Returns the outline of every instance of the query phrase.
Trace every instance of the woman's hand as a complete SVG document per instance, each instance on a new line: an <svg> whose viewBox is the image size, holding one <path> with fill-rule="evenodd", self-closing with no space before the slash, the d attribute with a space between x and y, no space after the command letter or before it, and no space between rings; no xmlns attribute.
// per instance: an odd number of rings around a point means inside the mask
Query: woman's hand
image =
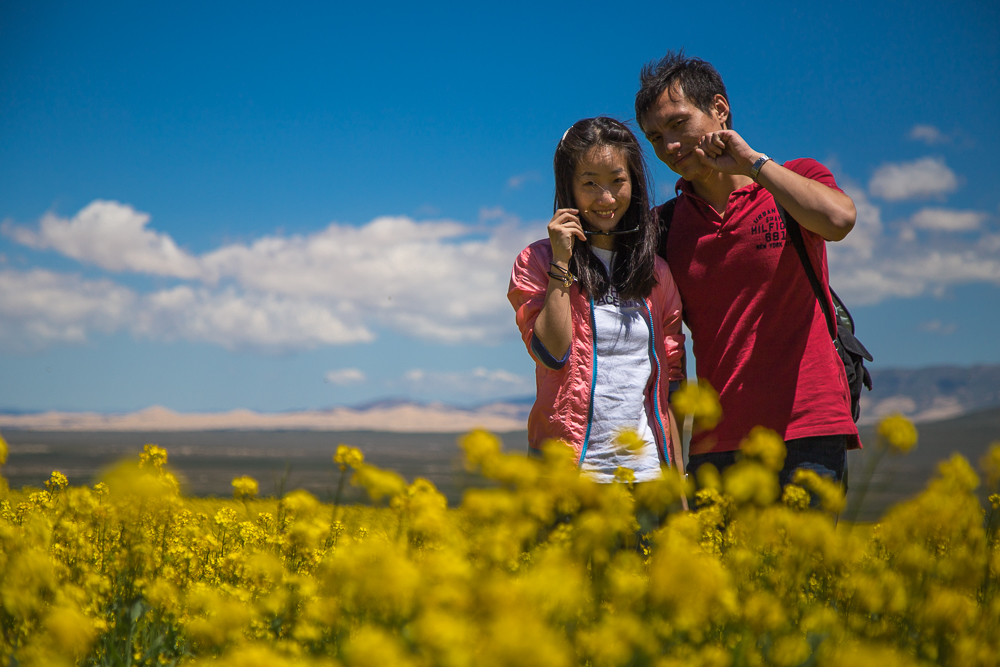
<svg viewBox="0 0 1000 667"><path fill-rule="evenodd" d="M582 242L586 240L579 214L579 210L571 208L557 210L548 224L547 229L553 253L553 262L567 266L573 252L573 238L579 238Z"/></svg>
<svg viewBox="0 0 1000 667"><path fill-rule="evenodd" d="M551 272L544 305L535 322L534 332L547 351L557 359L564 357L572 342L572 320L570 298L570 288L563 281L552 277ZM548 224L547 228L553 253L552 263L568 272L569 263L573 253L574 237L586 242L578 209L567 208L557 210Z"/></svg>

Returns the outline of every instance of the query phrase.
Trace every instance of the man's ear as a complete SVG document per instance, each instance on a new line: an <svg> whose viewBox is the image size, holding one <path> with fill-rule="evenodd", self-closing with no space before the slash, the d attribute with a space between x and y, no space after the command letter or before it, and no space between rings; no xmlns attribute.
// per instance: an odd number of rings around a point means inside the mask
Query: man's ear
<svg viewBox="0 0 1000 667"><path fill-rule="evenodd" d="M713 99L713 108L715 114L723 128L726 128L730 115L730 108L728 102L724 96L720 94L716 94Z"/></svg>

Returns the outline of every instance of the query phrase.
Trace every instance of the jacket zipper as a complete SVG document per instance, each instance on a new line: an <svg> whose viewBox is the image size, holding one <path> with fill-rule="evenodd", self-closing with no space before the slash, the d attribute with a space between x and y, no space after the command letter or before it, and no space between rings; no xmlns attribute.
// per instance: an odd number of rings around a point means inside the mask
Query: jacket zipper
<svg viewBox="0 0 1000 667"><path fill-rule="evenodd" d="M589 445L589 437L592 429L594 396L596 384L597 373L596 336L596 323L594 311L594 300L591 294L589 298L590 312L590 318L592 337L592 377L589 400L587 426L585 437L582 448L580 458L577 466L581 468Z"/></svg>

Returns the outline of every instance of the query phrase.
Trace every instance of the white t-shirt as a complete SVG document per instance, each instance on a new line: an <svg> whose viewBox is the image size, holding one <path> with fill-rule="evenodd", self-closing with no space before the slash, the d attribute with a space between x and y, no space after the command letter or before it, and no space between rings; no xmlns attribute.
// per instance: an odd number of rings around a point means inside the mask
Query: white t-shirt
<svg viewBox="0 0 1000 667"><path fill-rule="evenodd" d="M597 482L611 482L618 467L633 469L636 482L649 481L661 477L660 462L651 425L656 416L647 415L645 391L653 369L650 342L650 329L642 314L643 306L639 300L621 302L613 287L605 297L594 302L596 366L596 382L594 390L592 424L581 469ZM646 443L637 451L631 451L614 442L619 432L625 429L635 430ZM602 262L610 274L615 252L591 246L591 250Z"/></svg>

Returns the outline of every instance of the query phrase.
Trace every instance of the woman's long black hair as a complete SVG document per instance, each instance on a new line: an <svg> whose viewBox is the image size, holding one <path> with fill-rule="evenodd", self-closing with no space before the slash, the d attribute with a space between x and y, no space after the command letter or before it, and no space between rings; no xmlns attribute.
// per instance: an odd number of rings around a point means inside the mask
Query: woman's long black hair
<svg viewBox="0 0 1000 667"><path fill-rule="evenodd" d="M646 299L656 284L654 265L658 240L658 226L649 206L650 183L642 150L633 132L623 123L607 116L579 120L567 132L557 147L553 161L556 187L554 209L567 208L579 208L572 193L576 167L588 151L598 146L608 146L621 151L625 155L631 183L631 199L627 211L616 227L621 230L637 228L636 232L616 235L614 247L616 253L610 281L603 264L588 247L590 243L574 239L573 253L569 266L571 272L577 276L581 290L597 299L604 297L612 284L622 300Z"/></svg>

